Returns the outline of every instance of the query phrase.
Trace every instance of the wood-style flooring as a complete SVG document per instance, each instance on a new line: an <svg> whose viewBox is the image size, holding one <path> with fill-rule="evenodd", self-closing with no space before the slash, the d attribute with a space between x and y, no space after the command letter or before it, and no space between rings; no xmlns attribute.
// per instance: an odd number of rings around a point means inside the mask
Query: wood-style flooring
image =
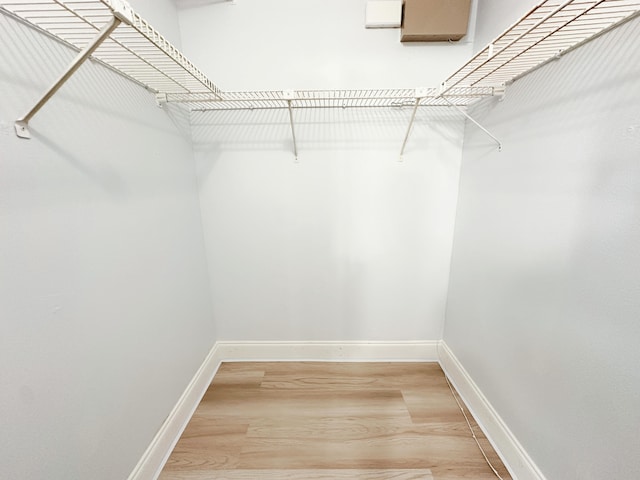
<svg viewBox="0 0 640 480"><path fill-rule="evenodd" d="M222 364L160 475L160 480L276 480L463 480L493 480L497 478L484 459L437 363L339 363L317 362L242 362ZM471 416L467 413L485 453L504 480L511 478L495 452Z"/></svg>

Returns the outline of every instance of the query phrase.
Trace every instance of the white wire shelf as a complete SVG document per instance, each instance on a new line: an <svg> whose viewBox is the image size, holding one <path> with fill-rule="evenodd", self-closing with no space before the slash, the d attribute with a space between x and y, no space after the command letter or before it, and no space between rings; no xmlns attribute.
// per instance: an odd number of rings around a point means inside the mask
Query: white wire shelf
<svg viewBox="0 0 640 480"><path fill-rule="evenodd" d="M157 93L162 101L183 103L193 110L223 110L289 108L325 108L390 107L413 105L418 97L414 89L358 90L327 90L287 92L271 91L223 92L147 22L134 12L125 0L0 0L0 8L79 49L83 49L114 14L123 21L92 53L93 57ZM479 98L496 94L492 89L509 82L530 70L639 12L640 0L544 0L446 80L440 90L431 89L420 96L420 106L465 106ZM446 96L449 102L445 102L441 96Z"/></svg>
<svg viewBox="0 0 640 480"><path fill-rule="evenodd" d="M182 93L205 92L215 95L220 90L177 49L135 12L131 8L125 0L10 0L0 2L0 8L67 43L78 49L83 49L115 15L123 22L96 48L92 55L97 59L155 92L171 92Z"/></svg>
<svg viewBox="0 0 640 480"><path fill-rule="evenodd" d="M338 90L257 91L222 92L218 95L204 94L182 94L178 93L158 94L159 102L187 103L192 111L222 110L287 109L322 108L344 108L413 107L419 99L420 106L449 106L453 104L463 107L480 98L500 94L500 89L492 87L459 87L447 92L445 101L437 88L415 89Z"/></svg>
<svg viewBox="0 0 640 480"><path fill-rule="evenodd" d="M638 15L640 8L640 0L547 0L542 2L483 49L444 82L444 94L450 89L462 86L474 87L506 84L544 63L565 53L618 24Z"/></svg>
<svg viewBox="0 0 640 480"><path fill-rule="evenodd" d="M174 102L187 104L193 111L220 110L237 110L303 108L355 108L413 106L419 100L419 106L467 106L482 97L493 96L506 84L544 63L565 53L618 24L638 15L640 11L640 0L545 0L540 3L446 80L439 89L427 89L418 94L412 89L362 90L327 90L287 92L271 91L220 92L218 97L206 94L172 93L158 97L161 102Z"/></svg>
<svg viewBox="0 0 640 480"><path fill-rule="evenodd" d="M480 125L462 108L481 98L503 94L505 85L541 65L571 50L623 22L640 14L640 0L544 0L490 44L480 51L436 89L321 90L225 92L218 88L180 52L134 11L125 0L0 0L0 11L16 17L72 46L80 51L77 58L28 113L16 121L16 134L29 139L28 122L82 64L90 56L156 93L158 102L183 103L192 111L227 110L288 109L296 157L294 110L308 108L339 108L412 107L413 111L402 148L403 153L418 107L453 107L481 128L501 147L499 140Z"/></svg>

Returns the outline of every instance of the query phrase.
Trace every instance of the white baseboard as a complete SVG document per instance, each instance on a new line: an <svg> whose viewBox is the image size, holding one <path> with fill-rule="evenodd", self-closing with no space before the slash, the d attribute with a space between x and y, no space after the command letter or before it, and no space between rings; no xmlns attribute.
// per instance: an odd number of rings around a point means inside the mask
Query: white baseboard
<svg viewBox="0 0 640 480"><path fill-rule="evenodd" d="M433 341L409 342L217 342L219 356L224 360L233 361L376 361L438 361L438 350L439 340Z"/></svg>
<svg viewBox="0 0 640 480"><path fill-rule="evenodd" d="M159 475L170 454L181 435L210 384L221 362L221 358L218 354L217 344L214 346L209 353L156 435L127 480L155 480Z"/></svg>
<svg viewBox="0 0 640 480"><path fill-rule="evenodd" d="M214 376L222 361L424 361L431 362L438 361L487 435L515 480L546 480L542 474L451 351L443 340L417 342L217 342L210 352L127 480L152 480L156 479Z"/></svg>
<svg viewBox="0 0 640 480"><path fill-rule="evenodd" d="M483 394L445 342L441 341L439 347L439 361L441 366L462 398L476 420L498 453L513 478L519 480L546 480L545 477Z"/></svg>

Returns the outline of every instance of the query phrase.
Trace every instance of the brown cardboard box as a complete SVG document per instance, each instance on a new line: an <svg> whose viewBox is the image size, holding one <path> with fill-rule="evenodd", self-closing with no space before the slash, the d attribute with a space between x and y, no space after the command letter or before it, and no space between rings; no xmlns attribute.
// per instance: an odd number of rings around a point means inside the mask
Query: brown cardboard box
<svg viewBox="0 0 640 480"><path fill-rule="evenodd" d="M403 22L401 32L401 42L409 42L444 41L461 39L467 33L471 0L404 0Z"/></svg>

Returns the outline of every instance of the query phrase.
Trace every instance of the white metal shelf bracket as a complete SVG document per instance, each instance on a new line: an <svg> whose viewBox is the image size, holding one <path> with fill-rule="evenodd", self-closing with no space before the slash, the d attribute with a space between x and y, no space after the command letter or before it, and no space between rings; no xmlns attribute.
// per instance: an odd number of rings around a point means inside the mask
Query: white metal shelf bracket
<svg viewBox="0 0 640 480"><path fill-rule="evenodd" d="M422 99L429 95L429 89L415 89L415 101L410 120L404 139L401 149L400 154L399 161L403 162L403 157L406 146L413 126L418 108Z"/></svg>
<svg viewBox="0 0 640 480"><path fill-rule="evenodd" d="M44 94L29 112L15 122L15 129L17 136L21 138L30 139L31 137L28 127L28 123L32 118L51 98L66 82L123 21L129 20L129 10L124 10L119 12L115 12L111 18L102 28L85 48L81 50L66 70L48 90Z"/></svg>
<svg viewBox="0 0 640 480"><path fill-rule="evenodd" d="M168 103L168 98L167 93L161 92L163 93L156 93L155 100L156 98L156 105L160 108L161 108L166 104Z"/></svg>
<svg viewBox="0 0 640 480"><path fill-rule="evenodd" d="M291 91L284 91L282 97L286 99L289 115L290 124L292 136L295 159L296 163L298 160L298 152L295 131L293 115L292 101L295 97L295 92Z"/></svg>
<svg viewBox="0 0 640 480"><path fill-rule="evenodd" d="M498 147L498 151L502 151L502 143L490 132L464 110L457 105L451 102L445 97L443 95L442 99L449 105L457 110L469 120L473 123L492 139L494 140Z"/></svg>

